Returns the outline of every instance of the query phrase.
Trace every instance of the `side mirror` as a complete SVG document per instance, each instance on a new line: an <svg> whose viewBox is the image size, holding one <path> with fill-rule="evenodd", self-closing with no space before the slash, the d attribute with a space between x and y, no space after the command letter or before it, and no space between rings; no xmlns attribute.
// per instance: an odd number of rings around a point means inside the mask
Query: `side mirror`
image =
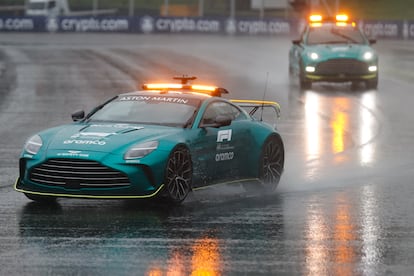
<svg viewBox="0 0 414 276"><path fill-rule="evenodd" d="M85 118L85 114L84 110L77 110L79 111L75 111L71 116L72 116L72 120L76 122L77 121L79 121Z"/></svg>
<svg viewBox="0 0 414 276"><path fill-rule="evenodd" d="M376 44L377 40L375 39L370 39L368 40L370 45L375 44Z"/></svg>

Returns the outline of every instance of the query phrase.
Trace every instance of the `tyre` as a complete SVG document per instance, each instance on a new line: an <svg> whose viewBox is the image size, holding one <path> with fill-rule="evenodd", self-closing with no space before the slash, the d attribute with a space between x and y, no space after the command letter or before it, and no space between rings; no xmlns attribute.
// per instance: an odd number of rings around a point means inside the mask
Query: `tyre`
<svg viewBox="0 0 414 276"><path fill-rule="evenodd" d="M47 196L32 194L28 193L24 193L24 194L27 198L36 202L47 204L52 204L56 203L56 197Z"/></svg>
<svg viewBox="0 0 414 276"><path fill-rule="evenodd" d="M369 89L377 89L378 85L378 77L375 78L370 80L367 80L366 83L366 88Z"/></svg>
<svg viewBox="0 0 414 276"><path fill-rule="evenodd" d="M274 191L278 185L283 171L284 165L284 146L280 136L273 135L268 138L263 145L259 165L259 178L261 181L262 188L266 191Z"/></svg>
<svg viewBox="0 0 414 276"><path fill-rule="evenodd" d="M311 89L312 85L312 82L304 77L304 69L302 64L300 67L299 81L300 89L304 90Z"/></svg>
<svg viewBox="0 0 414 276"><path fill-rule="evenodd" d="M306 90L311 89L312 86L312 82L301 77L300 80L300 87L302 90Z"/></svg>
<svg viewBox="0 0 414 276"><path fill-rule="evenodd" d="M184 147L178 147L172 151L168 159L166 167L164 184L167 197L169 201L175 204L181 203L188 195L192 188L192 163L190 153L188 149Z"/></svg>
<svg viewBox="0 0 414 276"><path fill-rule="evenodd" d="M357 91L360 87L360 82L356 81L352 81L351 84L351 91Z"/></svg>

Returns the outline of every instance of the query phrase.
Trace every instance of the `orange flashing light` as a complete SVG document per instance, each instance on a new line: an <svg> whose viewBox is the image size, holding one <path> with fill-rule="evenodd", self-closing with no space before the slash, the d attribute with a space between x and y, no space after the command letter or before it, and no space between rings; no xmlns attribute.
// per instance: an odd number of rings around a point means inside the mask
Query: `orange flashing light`
<svg viewBox="0 0 414 276"><path fill-rule="evenodd" d="M322 20L322 16L317 14L313 14L315 15L311 15L309 18L310 21L313 22L321 22Z"/></svg>
<svg viewBox="0 0 414 276"><path fill-rule="evenodd" d="M213 86L199 85L191 85L191 89L194 90L208 91L213 92L217 90L217 87Z"/></svg>
<svg viewBox="0 0 414 276"><path fill-rule="evenodd" d="M144 84L143 87L144 89L151 90L155 90L172 89L182 89L183 87L183 85L182 84L170 83L158 83L154 84Z"/></svg>
<svg viewBox="0 0 414 276"><path fill-rule="evenodd" d="M344 14L340 14L336 15L336 21L339 22L347 22L349 19L348 15Z"/></svg>
<svg viewBox="0 0 414 276"><path fill-rule="evenodd" d="M190 85L171 83L148 83L150 84L145 84L143 85L143 89L148 90L156 90L177 89L186 89L200 91L204 91L213 92L215 91L219 88L215 86L199 85Z"/></svg>
<svg viewBox="0 0 414 276"><path fill-rule="evenodd" d="M214 95L219 95L222 93L228 93L227 91L217 87L216 86L198 85L177 84L175 83L148 83L150 84L145 84L141 87L145 90L149 91L149 92L153 91L166 90L173 90L177 92L175 93L191 93L191 94L207 96L208 97ZM184 90L182 91L176 91L178 90Z"/></svg>
<svg viewBox="0 0 414 276"><path fill-rule="evenodd" d="M188 82L197 79L195 77L188 77L185 75L181 77L174 77L174 79L181 80L181 84L173 83L148 83L143 85L142 88L148 91L166 92L170 89L176 93L187 93L204 95L209 96L216 96L220 97L223 93L224 94L230 93L226 89L215 86L203 85L194 84L194 86Z"/></svg>

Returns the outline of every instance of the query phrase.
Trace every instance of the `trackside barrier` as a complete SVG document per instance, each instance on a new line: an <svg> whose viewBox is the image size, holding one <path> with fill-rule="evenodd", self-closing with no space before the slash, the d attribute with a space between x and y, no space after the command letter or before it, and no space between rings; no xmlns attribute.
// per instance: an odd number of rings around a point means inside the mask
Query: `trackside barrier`
<svg viewBox="0 0 414 276"><path fill-rule="evenodd" d="M247 35L286 36L298 36L301 28L303 28L304 22L299 20L276 19L270 19L260 20L249 18L238 18L232 19L221 17L216 18L200 17L178 17L144 16L125 17L113 16L72 16L50 17L8 16L2 16L0 19L0 31L5 32L85 32L132 33L142 33L146 34L155 33L187 33L210 34ZM359 27L370 37L392 39L414 39L414 21L366 21L359 20Z"/></svg>
<svg viewBox="0 0 414 276"><path fill-rule="evenodd" d="M404 38L403 33L404 21L360 21L359 24L360 27L365 33L368 37L378 38L399 39Z"/></svg>
<svg viewBox="0 0 414 276"><path fill-rule="evenodd" d="M135 33L195 33L228 34L265 35L286 35L290 34L290 21L282 19L260 20L248 19L237 19L231 20L226 18L184 17L158 17L146 16L124 17L90 16L33 17L21 17L0 17L0 31L7 32L112 32Z"/></svg>

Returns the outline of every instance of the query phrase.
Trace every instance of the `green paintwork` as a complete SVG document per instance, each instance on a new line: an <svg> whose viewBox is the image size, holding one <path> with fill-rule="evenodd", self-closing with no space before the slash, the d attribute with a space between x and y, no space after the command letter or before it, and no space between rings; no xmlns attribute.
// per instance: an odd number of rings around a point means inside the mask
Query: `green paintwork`
<svg viewBox="0 0 414 276"><path fill-rule="evenodd" d="M314 43L309 43L308 36L312 28L314 33L329 28L324 25L336 26L330 22L328 23L323 23L321 27L312 27L308 24L299 40L294 40L291 48L289 52L289 71L291 75L295 75L299 77L300 81L310 83L320 81L337 82L360 81L373 81L378 79L378 56L376 52L371 46L372 41L368 40L362 32L356 27L353 29L360 34L360 41L354 41L350 40L342 42L338 42ZM339 69L328 72L318 72L318 66L322 63L332 61L340 61L345 59L351 63L356 63L365 64L366 71L360 72L350 72L346 67L342 73ZM368 71L368 66L377 66L377 71L373 72ZM316 68L315 72L309 72L304 69L309 66ZM373 56L369 59L364 58L364 54L369 52ZM318 58L311 58L316 54Z"/></svg>
<svg viewBox="0 0 414 276"><path fill-rule="evenodd" d="M23 150L20 157L20 175L15 185L16 191L37 195L43 195L59 197L108 198L142 198L154 196L163 190L164 175L169 154L179 145L183 145L189 149L193 165L193 188L195 189L223 182L258 178L259 163L263 142L271 135L279 135L275 128L268 124L257 120L252 117L240 107L229 101L219 97L207 97L182 94L179 98L198 98L201 103L191 126L187 128L157 125L110 122L90 122L83 120L45 130L38 134L44 143L35 155ZM114 188L82 188L76 189L66 185L57 186L31 181L29 177L30 170L50 159L72 159L93 160L104 166L123 173L129 177L130 185L126 187ZM202 117L207 106L212 103L218 101L225 102L239 109L242 115L239 119L233 120L229 126L215 127L200 127ZM124 155L134 144L157 140L159 144L156 150L141 158L129 160L124 160ZM219 132L231 130L231 139L225 138L218 143ZM164 91L161 94L173 97L177 94ZM139 91L126 95L141 95Z"/></svg>

